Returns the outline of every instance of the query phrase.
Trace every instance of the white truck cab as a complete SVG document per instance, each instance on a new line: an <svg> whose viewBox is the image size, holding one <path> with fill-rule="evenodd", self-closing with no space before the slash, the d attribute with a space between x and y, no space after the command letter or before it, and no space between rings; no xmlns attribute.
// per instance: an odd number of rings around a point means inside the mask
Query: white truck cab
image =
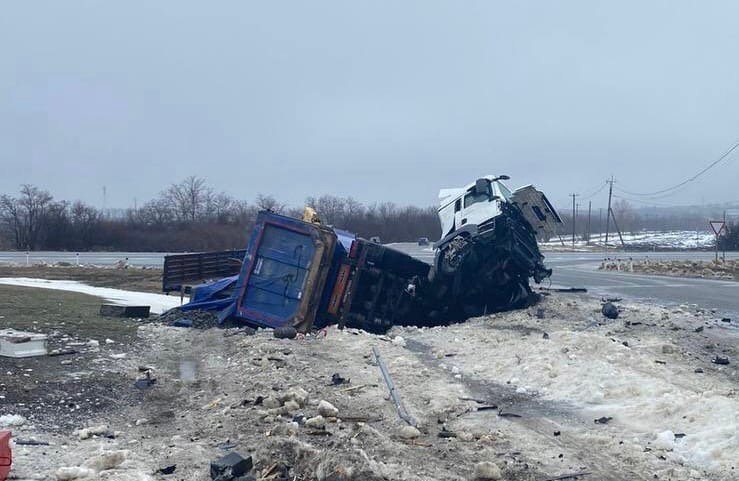
<svg viewBox="0 0 739 481"><path fill-rule="evenodd" d="M507 176L495 176L489 175L479 179L475 182L461 188L441 189L439 193L439 204L438 213L442 228L442 238L452 233L466 224L478 225L500 214L501 212L500 202L510 202L511 192L499 181L508 179Z"/></svg>
<svg viewBox="0 0 739 481"><path fill-rule="evenodd" d="M553 234L562 221L543 193L528 185L511 192L501 181L510 179L505 175L497 176L487 175L464 187L460 188L441 189L439 193L439 204L438 213L442 229L442 240L467 225L474 225L478 226L502 214L502 203L508 203L517 205L524 217L531 225L538 236L547 238Z"/></svg>

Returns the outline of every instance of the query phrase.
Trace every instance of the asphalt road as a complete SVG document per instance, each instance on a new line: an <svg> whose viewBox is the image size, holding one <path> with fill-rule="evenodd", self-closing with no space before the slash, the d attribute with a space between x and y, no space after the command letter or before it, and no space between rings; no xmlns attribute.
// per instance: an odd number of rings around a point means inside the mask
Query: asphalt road
<svg viewBox="0 0 739 481"><path fill-rule="evenodd" d="M550 287L584 287L594 295L608 297L621 297L627 299L654 302L665 305L694 304L705 309L717 309L716 315L739 320L739 282L657 276L597 270L604 257L604 253L582 252L545 252L545 264L554 271L550 281L545 281L541 286ZM710 260L714 258L714 254L709 252L688 252L678 252L610 254L610 257L641 259L671 259ZM411 243L393 244L392 246L428 262L432 262L434 254L428 247L424 248ZM739 252L727 253L727 258L739 259Z"/></svg>

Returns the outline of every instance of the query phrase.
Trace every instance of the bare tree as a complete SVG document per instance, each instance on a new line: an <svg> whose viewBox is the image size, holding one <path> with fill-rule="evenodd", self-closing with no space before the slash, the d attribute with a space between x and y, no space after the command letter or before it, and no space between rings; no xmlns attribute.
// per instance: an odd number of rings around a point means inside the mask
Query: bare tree
<svg viewBox="0 0 739 481"><path fill-rule="evenodd" d="M19 197L15 198L5 195L0 198L0 219L11 231L17 249L35 249L45 224L47 211L53 199L50 193L29 184L23 184L21 189Z"/></svg>
<svg viewBox="0 0 739 481"><path fill-rule="evenodd" d="M282 213L285 209L285 205L276 200L276 198L270 195L265 195L261 193L257 195L255 202L259 210L267 210L276 213Z"/></svg>
<svg viewBox="0 0 739 481"><path fill-rule="evenodd" d="M211 188L207 186L204 179L194 176L190 176L181 182L176 184L172 184L163 194L164 198L169 202L174 213L177 219L181 221L188 221L193 222L202 218L208 210L207 208L211 202L213 197L213 192Z"/></svg>

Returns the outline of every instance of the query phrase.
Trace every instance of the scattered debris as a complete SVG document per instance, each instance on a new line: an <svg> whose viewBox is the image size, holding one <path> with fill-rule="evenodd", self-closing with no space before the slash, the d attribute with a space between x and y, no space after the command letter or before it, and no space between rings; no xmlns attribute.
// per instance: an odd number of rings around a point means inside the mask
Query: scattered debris
<svg viewBox="0 0 739 481"><path fill-rule="evenodd" d="M150 314L150 306L127 306L112 304L101 304L99 312L101 316L106 317L144 318L148 318Z"/></svg>
<svg viewBox="0 0 739 481"><path fill-rule="evenodd" d="M610 302L606 302L602 307L601 311L604 316L610 319L617 319L619 315L618 309L616 305Z"/></svg>
<svg viewBox="0 0 739 481"><path fill-rule="evenodd" d="M331 383L332 385L336 385L349 384L350 380L343 377L339 374L337 373L332 374Z"/></svg>
<svg viewBox="0 0 739 481"><path fill-rule="evenodd" d="M235 480L245 475L252 470L253 464L251 455L245 458L236 452L232 452L215 461L211 462L210 467L210 476L213 481L228 481Z"/></svg>
<svg viewBox="0 0 739 481"><path fill-rule="evenodd" d="M338 417L339 411L336 407L327 401L321 400L318 405L318 410L319 414L326 418Z"/></svg>
<svg viewBox="0 0 739 481"><path fill-rule="evenodd" d="M712 363L719 365L729 365L730 363L729 358L727 357L716 356L712 359Z"/></svg>
<svg viewBox="0 0 739 481"><path fill-rule="evenodd" d="M158 474L167 475L173 474L175 471L177 466L178 465L174 464L161 468L157 469L156 473Z"/></svg>
<svg viewBox="0 0 739 481"><path fill-rule="evenodd" d="M594 423L597 424L607 424L614 418L610 417L608 417L604 416L594 420Z"/></svg>
<svg viewBox="0 0 739 481"><path fill-rule="evenodd" d="M474 474L474 480L484 481L501 480L502 476L500 469L495 463L491 462L480 462L475 465Z"/></svg>
<svg viewBox="0 0 739 481"><path fill-rule="evenodd" d="M23 416L13 414L4 415L0 416L0 427L16 427L25 424L26 420Z"/></svg>
<svg viewBox="0 0 739 481"><path fill-rule="evenodd" d="M16 358L22 358L38 356L42 356L47 354L47 345L48 335L31 332L19 331L12 329L2 329L0 332L0 356Z"/></svg>
<svg viewBox="0 0 739 481"><path fill-rule="evenodd" d="M539 290L541 291L548 292L571 293L586 293L588 292L586 288L573 287L563 288L540 287Z"/></svg>
<svg viewBox="0 0 739 481"><path fill-rule="evenodd" d="M398 393L387 368L376 347L373 346L372 350L377 364L381 371L384 379L388 387L391 396L394 402L400 418L407 422L411 426L416 426L417 424L416 420L408 413L402 404Z"/></svg>
<svg viewBox="0 0 739 481"><path fill-rule="evenodd" d="M193 322L191 319L185 318L181 318L176 320L171 324L174 327L192 328L193 326Z"/></svg>
<svg viewBox="0 0 739 481"><path fill-rule="evenodd" d="M45 441L41 441L33 439L17 439L13 441L15 445L38 446L49 446L50 444L49 442Z"/></svg>
<svg viewBox="0 0 739 481"><path fill-rule="evenodd" d="M571 473L551 478L548 478L541 481L562 481L570 479L574 479L580 477L587 476L591 474L590 472L581 472L577 473Z"/></svg>
<svg viewBox="0 0 739 481"><path fill-rule="evenodd" d="M76 430L73 434L77 436L81 440L85 440L90 438L94 436L100 436L104 435L110 431L107 425L99 425L95 426Z"/></svg>
<svg viewBox="0 0 739 481"><path fill-rule="evenodd" d="M398 436L404 439L414 439L420 437L421 433L417 428L411 425L403 425L398 431Z"/></svg>

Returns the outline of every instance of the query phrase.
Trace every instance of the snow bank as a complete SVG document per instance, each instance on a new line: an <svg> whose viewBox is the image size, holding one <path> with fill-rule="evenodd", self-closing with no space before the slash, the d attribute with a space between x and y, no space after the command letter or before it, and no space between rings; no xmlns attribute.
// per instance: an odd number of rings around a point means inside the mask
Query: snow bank
<svg viewBox="0 0 739 481"><path fill-rule="evenodd" d="M92 286L77 281L65 280L51 280L19 277L21 278L0 278L0 285L9 285L49 289L75 292L100 297L111 303L121 305L150 305L152 313L158 314L180 305L179 297L171 297L161 294L147 293Z"/></svg>
<svg viewBox="0 0 739 481"><path fill-rule="evenodd" d="M523 330L509 329L513 323L523 326L538 326L535 319L516 312L494 318L485 318L446 328L451 342L439 341L440 328L417 331L413 337L407 331L403 335L427 343L440 353L457 353L450 361L463 376L492 380L509 385L517 394L531 393L539 398L575 407L587 419L613 417L609 428L620 431L624 439L635 439L638 444L662 451L677 462L725 472L732 469L739 457L739 398L734 385L723 377L694 373L695 361L681 356L677 351L663 349L667 340L657 331L629 337L628 347L615 332L617 324L573 330L571 322L548 319L540 324L548 332L547 336L522 334ZM490 327L502 326L491 335Z"/></svg>

